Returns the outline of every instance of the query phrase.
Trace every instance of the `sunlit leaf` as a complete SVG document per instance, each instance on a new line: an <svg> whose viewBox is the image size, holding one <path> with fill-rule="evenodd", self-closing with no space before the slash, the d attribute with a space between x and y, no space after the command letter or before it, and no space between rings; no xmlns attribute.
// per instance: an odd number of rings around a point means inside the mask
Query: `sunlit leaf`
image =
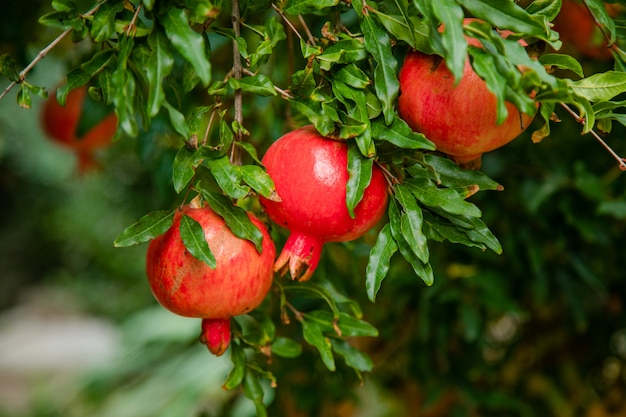
<svg viewBox="0 0 626 417"><path fill-rule="evenodd" d="M127 247L147 242L165 233L171 226L173 222L174 215L174 211L155 211L144 216L137 222L127 228L115 239L114 244L117 247Z"/></svg>
<svg viewBox="0 0 626 417"><path fill-rule="evenodd" d="M185 214L182 214L180 222L180 236L183 243L187 250L196 258L206 263L209 267L214 268L217 266L216 261L210 249L202 227L195 219Z"/></svg>

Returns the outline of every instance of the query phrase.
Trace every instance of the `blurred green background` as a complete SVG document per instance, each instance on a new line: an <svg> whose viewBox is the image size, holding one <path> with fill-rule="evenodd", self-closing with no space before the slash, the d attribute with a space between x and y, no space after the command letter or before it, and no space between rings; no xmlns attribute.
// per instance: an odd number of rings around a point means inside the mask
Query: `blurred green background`
<svg viewBox="0 0 626 417"><path fill-rule="evenodd" d="M361 303L365 319L380 330L380 338L353 341L373 358L375 366L362 385L346 366L329 374L311 348L298 359L277 359L269 366L279 381L276 389L265 386L271 416L626 416L626 317L624 310L626 290L626 175L591 136L580 136L580 126L563 113L563 121L542 144L532 144L528 133L506 147L484 156L483 171L505 186L502 192L479 193L471 199L484 211L484 219L505 247L502 256L450 244L430 244L436 284L427 289L402 260L396 259L374 305L367 300L363 281L367 255L375 233L358 242L327 245L317 276L331 279L340 290ZM239 393L220 389L230 367L229 358L214 358L197 341L199 321L176 317L156 305L145 282L144 261L145 245L117 250L112 243L119 232L147 212L171 207L177 200L169 181L175 149L168 147L168 125L157 120L149 131L134 139L124 138L96 155L103 169L78 177L75 155L48 140L40 127L41 99L34 99L32 110L17 107L14 90L0 104L0 417L79 416L136 417L147 416L254 416L254 406ZM3 3L0 15L0 54L10 52L24 67L58 32L38 26L35 19L47 9L44 1ZM80 58L81 45L64 42L33 69L28 80L52 91ZM278 132L283 121L257 107L246 116L265 125L267 131ZM607 140L619 154L626 154L625 130L616 126ZM608 69L610 64L586 62L588 73ZM278 331L295 333L291 325ZM259 138L265 146L273 137Z"/></svg>

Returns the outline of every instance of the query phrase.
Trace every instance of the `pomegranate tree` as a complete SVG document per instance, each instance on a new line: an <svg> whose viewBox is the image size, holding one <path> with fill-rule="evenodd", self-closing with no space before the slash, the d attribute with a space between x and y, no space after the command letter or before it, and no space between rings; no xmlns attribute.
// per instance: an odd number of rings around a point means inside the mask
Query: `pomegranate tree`
<svg viewBox="0 0 626 417"><path fill-rule="evenodd" d="M505 145L520 135L529 125L535 115L521 113L511 102L505 102L508 115L502 124L497 124L497 96L487 88L486 82L474 71L468 59L466 60L461 80L456 84L453 75L440 56L424 54L418 51L409 51L399 74L400 88L400 95L398 99L398 111L400 115L414 131L422 133L435 144L438 150L448 155L462 166L469 168L480 168L481 155ZM466 37L470 45L479 47L480 43L477 39ZM464 19L467 24L472 19Z"/></svg>
<svg viewBox="0 0 626 417"><path fill-rule="evenodd" d="M109 145L117 130L117 116L111 111L86 132L79 132L79 123L84 115L83 111L85 101L89 99L87 87L84 86L73 90L67 96L65 106L61 106L54 97L47 100L44 105L42 113L42 123L45 133L54 141L74 151L77 155L79 172L84 172L95 167L93 155L95 150Z"/></svg>
<svg viewBox="0 0 626 417"><path fill-rule="evenodd" d="M262 252L258 251L253 243L234 235L221 217L208 207L197 207L185 206L175 213L172 225L166 233L157 237L150 242L147 254L147 275L152 292L161 305L172 312L182 316L202 318L202 331L201 340L211 352L217 355L223 354L229 345L230 337L230 317L247 313L257 307L270 289L273 275L272 266L275 256L275 247L263 223L251 214L247 214L252 222L262 232ZM193 256L187 249L183 241L179 230L182 216L189 216L202 226L205 238L214 257L216 266L212 268L205 262Z"/></svg>
<svg viewBox="0 0 626 417"><path fill-rule="evenodd" d="M387 201L387 185L382 171L374 164L371 180L364 192L363 198L355 208L353 218L349 213L346 201L346 192L349 175L347 167L348 158L347 143L322 137L313 126L306 126L284 135L271 145L261 160L275 184L281 202L261 198L261 202L272 221L290 230L290 234L273 268L284 274L288 269L293 279L308 280L318 265L324 242L350 241L359 237L376 224L385 212Z"/></svg>

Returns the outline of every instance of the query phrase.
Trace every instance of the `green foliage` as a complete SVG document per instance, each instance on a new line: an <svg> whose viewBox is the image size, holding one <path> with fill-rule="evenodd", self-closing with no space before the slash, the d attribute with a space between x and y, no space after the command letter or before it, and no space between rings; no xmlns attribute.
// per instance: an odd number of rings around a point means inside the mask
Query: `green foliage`
<svg viewBox="0 0 626 417"><path fill-rule="evenodd" d="M398 69L408 48L442 56L458 82L467 59L498 99L498 123L507 118L506 100L528 115L540 108L531 136L536 143L560 130L556 109L576 110L577 133L624 132L625 56L619 45L621 28L598 1L584 1L614 47L614 68L596 71L582 60L558 52L562 44L551 23L560 9L560 0L535 0L525 9L512 1L485 0L407 1L309 1L261 2L113 0L102 2L85 12L71 1L54 0L39 22L94 45L72 68L56 96L62 104L71 90L86 85L116 110L121 141L158 135L165 124L168 139L158 152L169 153L167 175L157 180L174 191L167 210L152 211L117 236L114 246L125 247L146 243L169 230L177 207L197 198L223 218L234 234L261 247L261 232L249 221L248 211L261 212L256 196L281 200L257 153L290 128L310 123L324 136L349 143L346 205L351 216L361 200L376 165L384 169L391 196L385 220L362 241L332 247L311 283L276 281L273 290L258 311L234 319L228 373L224 375L223 389L244 393L260 417L284 404L269 400L266 385L274 387L291 374L282 361L315 364L299 366L314 375L339 374L365 383L363 373L378 371L398 383L415 377L429 396L423 404L436 403L449 391L464 400L455 402L451 416L467 412L505 412L530 416L529 408L514 397L524 390L495 372L490 365L519 367L514 355L529 355L529 339L514 347L527 315L540 324L565 324L589 330L594 301L608 298L607 285L619 286L614 271L606 271L592 255L580 256L579 241L595 246L595 257L620 238L617 231L583 216L579 200L598 215L618 221L626 218L622 191L607 189L617 175L589 167L572 150L569 161L531 161L538 173L523 171L529 161L496 156L491 173L464 170L439 153L425 135L414 132L397 115ZM32 95L46 97L46 90L26 81L10 55L0 56L0 75L21 86L16 98L21 107L32 107ZM213 268L216 263L199 224L183 214L179 233L190 252ZM480 191L502 191L494 176L515 184L514 198ZM513 336L498 339L494 329L499 320L512 320ZM565 305L572 315L543 322L532 310L553 317ZM551 242L551 222L565 221L564 233ZM506 382L512 384L488 394L481 387ZM405 368L398 373L385 359L395 354L395 361ZM284 239L284 230L272 230L276 243ZM386 347L367 345L370 338L379 338ZM323 391L322 384L303 376L305 381ZM465 14L482 20L463 24ZM469 373L478 383L468 383ZM413 350L424 353L413 359Z"/></svg>

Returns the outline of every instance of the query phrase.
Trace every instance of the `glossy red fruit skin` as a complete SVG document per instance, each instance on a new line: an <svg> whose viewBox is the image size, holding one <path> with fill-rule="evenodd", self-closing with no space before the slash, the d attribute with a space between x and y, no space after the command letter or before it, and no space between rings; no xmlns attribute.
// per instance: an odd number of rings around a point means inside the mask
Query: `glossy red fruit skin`
<svg viewBox="0 0 626 417"><path fill-rule="evenodd" d="M109 145L116 132L118 119L114 113L110 114L81 137L77 136L77 129L82 112L83 101L87 98L87 87L85 86L71 91L67 96L65 106L60 106L55 97L51 97L45 102L42 112L42 126L47 136L62 145L75 151L79 159L79 170L84 171L94 167L93 154L94 150Z"/></svg>
<svg viewBox="0 0 626 417"><path fill-rule="evenodd" d="M320 135L313 126L306 126L286 134L273 143L266 152L262 161L275 185L280 202L261 198L261 203L270 218L279 225L290 230L290 234L284 247L275 264L275 270L283 270L287 264L293 279L308 280L318 264L323 244L327 242L349 241L361 236L378 222L385 212L388 198L387 191L387 183L382 172L378 166L374 165L370 184L365 190L363 198L354 211L354 218L350 217L346 202L346 186L349 176L347 168L347 146L345 142L328 139Z"/></svg>
<svg viewBox="0 0 626 417"><path fill-rule="evenodd" d="M230 337L229 322L231 317L250 312L260 304L270 289L273 277L273 265L276 253L274 245L266 228L261 221L249 213L249 218L263 233L262 253L259 253L252 242L234 236L223 219L208 207L198 208L185 206L175 213L173 224L167 232L151 241L147 253L146 268L148 280L153 294L160 304L173 313L187 317L195 317L204 319L202 337L211 351L219 355L225 351ZM187 251L180 236L179 226L183 213L199 222L203 229L207 241L216 261L216 268L212 269L204 262L196 258ZM218 334L207 334L208 330L214 330Z"/></svg>
<svg viewBox="0 0 626 417"><path fill-rule="evenodd" d="M529 126L535 115L522 114L512 103L506 102L508 116L502 124L497 125L497 98L488 88L485 82L474 71L468 59L465 63L462 77L459 83L455 85L454 77L440 56L429 55L416 51L410 51L407 55L399 74L400 92L397 105L400 117L415 131L422 133L436 145L437 150L450 156L459 164L473 168L480 166L480 158L482 154L503 146L517 137ZM479 46L477 39L467 38L470 45Z"/></svg>

